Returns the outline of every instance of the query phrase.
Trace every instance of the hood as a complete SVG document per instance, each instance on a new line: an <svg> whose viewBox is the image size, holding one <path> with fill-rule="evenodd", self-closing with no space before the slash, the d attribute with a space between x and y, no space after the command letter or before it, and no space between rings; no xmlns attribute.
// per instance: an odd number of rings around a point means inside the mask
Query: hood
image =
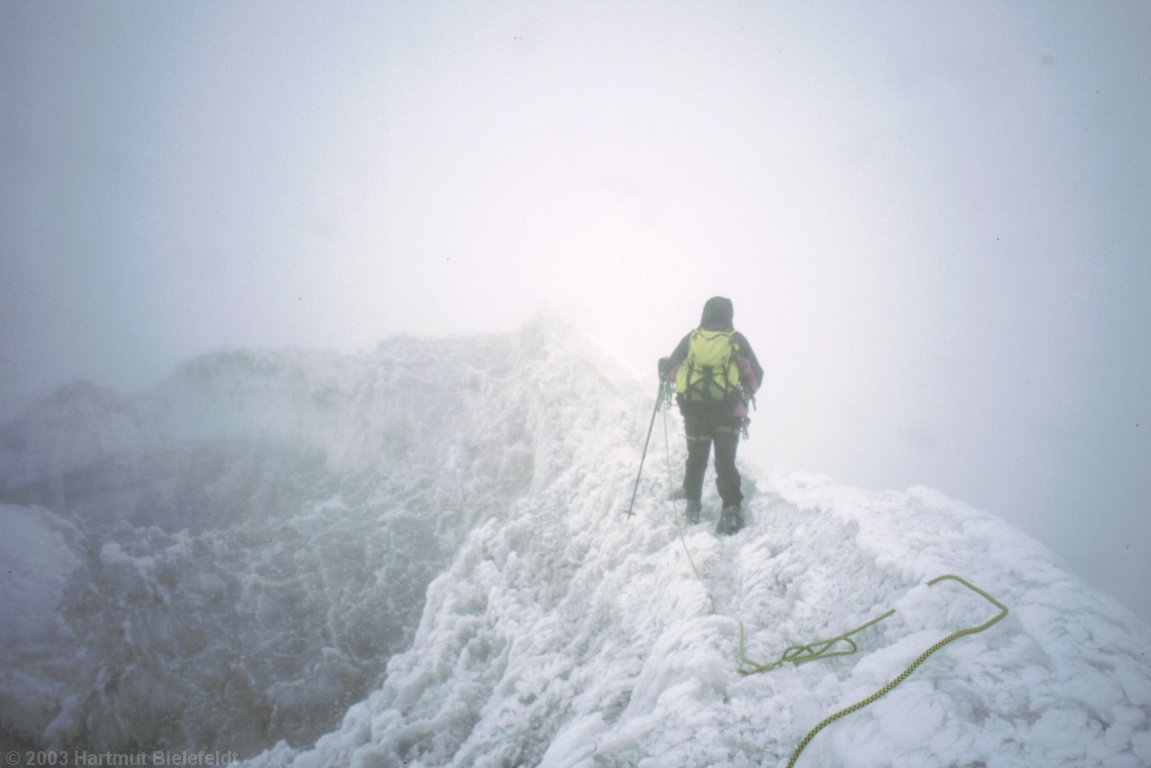
<svg viewBox="0 0 1151 768"><path fill-rule="evenodd" d="M709 299L705 304L701 318L700 327L709 330L733 330L733 305L730 299L723 297L717 296Z"/></svg>

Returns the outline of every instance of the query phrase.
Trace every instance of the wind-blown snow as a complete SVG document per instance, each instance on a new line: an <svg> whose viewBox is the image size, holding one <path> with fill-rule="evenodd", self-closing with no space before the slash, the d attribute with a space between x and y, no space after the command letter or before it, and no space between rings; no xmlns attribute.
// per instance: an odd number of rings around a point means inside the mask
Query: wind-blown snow
<svg viewBox="0 0 1151 768"><path fill-rule="evenodd" d="M47 747L236 749L254 766L782 766L805 734L825 717L874 693L946 634L989 620L995 607L955 582L926 583L946 572L965 577L1010 607L1006 619L938 651L888 696L822 730L798 760L800 766L1151 766L1151 633L1127 611L1060 568L1045 548L1002 521L922 487L899 493L854 489L785 469L765 475L744 465L748 529L719 539L707 524L681 531L670 492L684 459L677 414L658 420L633 518L625 517L654 394L609 375L602 361L555 323L542 321L512 335L434 341L394 338L369 355L227 352L194 360L153 390L127 400L81 385L70 386L2 429L0 471L5 563L0 727L8 742ZM858 653L748 676L738 672L741 625L749 659L771 663L791 644L833 637L890 610L895 614L855 637ZM770 439L770 424L754 424L752 440ZM718 502L711 490L704 503L713 524Z"/></svg>

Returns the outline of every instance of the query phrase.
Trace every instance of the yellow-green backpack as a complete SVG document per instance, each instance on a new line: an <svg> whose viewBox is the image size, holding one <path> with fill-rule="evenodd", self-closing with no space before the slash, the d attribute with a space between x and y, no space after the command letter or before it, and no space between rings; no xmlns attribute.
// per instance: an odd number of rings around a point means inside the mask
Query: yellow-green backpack
<svg viewBox="0 0 1151 768"><path fill-rule="evenodd" d="M713 331L698 329L690 334L688 354L677 372L677 393L688 402L733 402L742 392L739 369L736 357L738 343L734 340L732 331Z"/></svg>

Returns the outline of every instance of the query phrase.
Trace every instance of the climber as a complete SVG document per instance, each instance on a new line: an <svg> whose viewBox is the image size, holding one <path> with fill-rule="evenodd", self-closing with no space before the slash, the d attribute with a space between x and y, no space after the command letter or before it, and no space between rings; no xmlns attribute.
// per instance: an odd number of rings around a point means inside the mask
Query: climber
<svg viewBox="0 0 1151 768"><path fill-rule="evenodd" d="M716 529L718 535L734 534L743 527L741 480L735 462L739 438L748 423L748 405L761 382L763 371L747 339L733 328L733 306L730 299L716 296L705 303L699 327L686 335L669 357L659 359L658 369L661 378L676 385L677 399L684 421L688 452L683 483L687 520L690 525L700 522L702 487L712 443L715 447L716 486L722 501L722 510Z"/></svg>

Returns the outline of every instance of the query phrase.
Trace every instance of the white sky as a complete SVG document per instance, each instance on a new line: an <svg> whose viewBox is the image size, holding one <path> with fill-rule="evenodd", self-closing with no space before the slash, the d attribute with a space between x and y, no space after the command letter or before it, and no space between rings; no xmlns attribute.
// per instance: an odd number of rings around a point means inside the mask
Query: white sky
<svg viewBox="0 0 1151 768"><path fill-rule="evenodd" d="M127 392L155 382L186 357L223 345L365 349L394 332L430 335L513 329L544 308L563 315L619 352L644 377L698 319L705 298L726 294L768 373L746 455L873 488L926 484L1018 523L1065 557L1073 569L1151 617L1151 411L1151 8L1146 2L730 2L172 3L47 1L0 3L0 407L77 375Z"/></svg>

